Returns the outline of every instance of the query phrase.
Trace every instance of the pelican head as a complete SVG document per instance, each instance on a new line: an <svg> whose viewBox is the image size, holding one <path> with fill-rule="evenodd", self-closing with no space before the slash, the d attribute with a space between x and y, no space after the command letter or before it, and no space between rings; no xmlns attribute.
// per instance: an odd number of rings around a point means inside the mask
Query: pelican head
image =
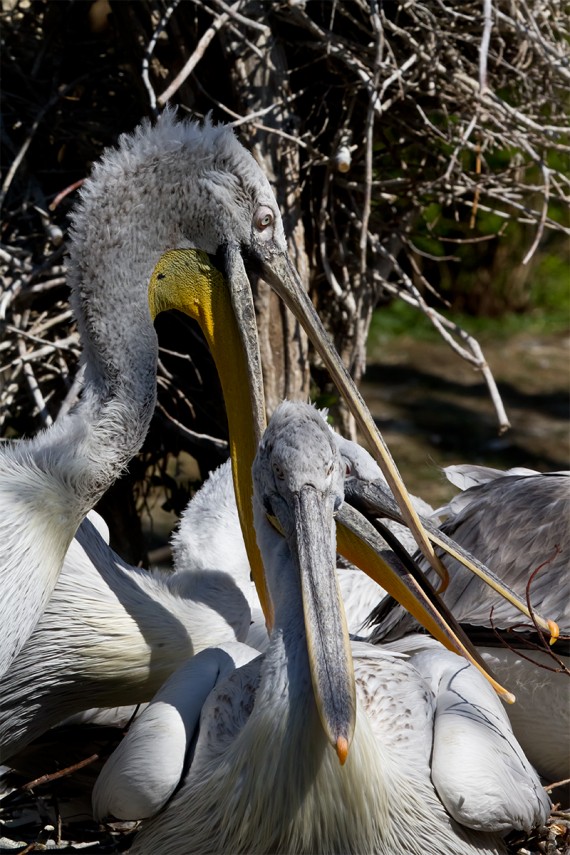
<svg viewBox="0 0 570 855"><path fill-rule="evenodd" d="M168 250L170 266L173 252L179 257L188 251L200 250L216 257L216 263L228 283L242 339L247 344L257 340L250 277L261 274L293 313L305 330L355 417L389 482L395 497L424 552L442 573L440 562L436 559L397 470L370 414L324 328L289 256L282 219L272 190L260 167L227 126L215 126L208 120L202 125L192 122L176 122L172 112L165 112L154 128L144 125L132 135L123 138L117 151L102 162L107 181L97 181L100 208L108 207L108 195L119 195L114 185L115 171L121 171L122 205L132 204L134 213L144 205L139 186L153 184L152 206L153 230L139 256L148 258L154 254L154 265L139 270L139 280L149 282L152 272L168 281L162 284L166 288L173 278L156 267ZM264 409L259 359L250 369L258 436L262 434ZM131 233L116 236L118 246L131 241ZM135 253L131 253L134 265L139 263Z"/></svg>
<svg viewBox="0 0 570 855"><path fill-rule="evenodd" d="M276 630L283 630L283 623L290 624L292 617L287 606L296 599L292 589L300 589L310 674L316 705L324 731L342 763L346 759L354 731L356 708L354 676L348 631L336 574L336 530L334 516L343 501L344 470L336 444L317 411L308 405L284 401L277 409L260 445L253 469L256 527L261 549L265 555L275 555L276 560L266 560L267 581L276 609ZM284 545L278 543L267 519L284 535ZM288 556L281 551L286 544Z"/></svg>

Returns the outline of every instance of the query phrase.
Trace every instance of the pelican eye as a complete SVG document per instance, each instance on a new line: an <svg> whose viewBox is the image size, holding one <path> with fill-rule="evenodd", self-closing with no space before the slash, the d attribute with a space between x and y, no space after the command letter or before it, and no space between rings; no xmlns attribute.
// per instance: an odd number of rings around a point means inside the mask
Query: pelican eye
<svg viewBox="0 0 570 855"><path fill-rule="evenodd" d="M267 206L261 206L257 211L254 218L254 223L255 227L258 231L263 232L274 224L275 216L272 210Z"/></svg>
<svg viewBox="0 0 570 855"><path fill-rule="evenodd" d="M277 463L273 463L273 469L275 474L278 479L283 480L285 476L284 473L283 469Z"/></svg>

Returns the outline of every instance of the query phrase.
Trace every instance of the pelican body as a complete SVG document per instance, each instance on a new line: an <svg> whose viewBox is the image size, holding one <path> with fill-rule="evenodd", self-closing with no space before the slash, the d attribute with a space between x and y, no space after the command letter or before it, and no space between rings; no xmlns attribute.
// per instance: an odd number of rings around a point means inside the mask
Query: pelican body
<svg viewBox="0 0 570 855"><path fill-rule="evenodd" d="M533 609L554 619L559 625L562 639L550 647L538 635L530 619L524 620L512 606L453 560L449 564L451 583L442 597L458 621L464 625L490 669L516 696L517 702L507 710L516 736L533 765L550 783L570 778L570 691L568 643L570 632L570 523L570 473L540 473L529 470L502 471L470 465L447 467L446 474L453 483L466 488L437 512L446 518L441 529L497 573L522 598L528 596ZM380 602L370 641L393 640L417 632L418 624L397 605L392 609Z"/></svg>
<svg viewBox="0 0 570 855"><path fill-rule="evenodd" d="M37 737L68 717L92 707L111 707L149 701L169 675L195 653L213 644L246 639L250 623L250 612L247 601L229 568L219 570L196 557L174 572L151 572L130 566L115 554L96 531L89 518L81 524L68 552L59 578L51 598L34 630L2 679L0 694L0 763L5 762ZM241 532L238 547L245 553Z"/></svg>
<svg viewBox="0 0 570 855"><path fill-rule="evenodd" d="M261 443L254 467L254 518L275 617L267 652L260 656L229 646L204 651L170 678L105 765L94 790L94 812L98 819L111 815L132 819L157 814L136 836L131 853L166 855L201 853L377 853L381 855L477 855L503 852L501 834L513 827L529 828L546 819L549 801L514 738L498 698L478 672L459 657L442 649L415 664L388 650L349 641L336 576L335 513L342 504L344 467L327 426L311 406L286 402L277 408ZM170 780L173 759L187 750L187 771Z"/></svg>

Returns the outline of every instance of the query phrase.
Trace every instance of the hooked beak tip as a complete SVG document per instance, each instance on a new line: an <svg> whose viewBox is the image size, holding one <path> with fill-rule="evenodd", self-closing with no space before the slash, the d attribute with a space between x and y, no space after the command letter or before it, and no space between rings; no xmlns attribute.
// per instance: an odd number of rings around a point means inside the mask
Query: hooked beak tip
<svg viewBox="0 0 570 855"><path fill-rule="evenodd" d="M349 744L347 739L343 736L338 736L336 744L335 749L341 765L344 765L348 755L349 748Z"/></svg>
<svg viewBox="0 0 570 855"><path fill-rule="evenodd" d="M549 643L552 646L558 639L560 634L560 630L558 624L551 620L547 620L548 626L551 636Z"/></svg>

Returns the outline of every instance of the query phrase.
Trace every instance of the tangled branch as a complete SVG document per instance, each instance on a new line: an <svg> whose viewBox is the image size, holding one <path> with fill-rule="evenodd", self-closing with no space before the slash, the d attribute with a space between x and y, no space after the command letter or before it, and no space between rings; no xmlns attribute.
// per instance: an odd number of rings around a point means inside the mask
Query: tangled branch
<svg viewBox="0 0 570 855"><path fill-rule="evenodd" d="M4 220L0 253L4 283L0 298L0 426L5 436L30 435L70 407L81 390L78 336L68 309L62 241L73 193L102 149L170 99L198 115L211 111L234 126L269 172L289 220L287 225L312 295L343 359L358 381L365 368L365 348L371 315L378 302L399 297L425 315L457 355L469 361L484 376L502 429L509 423L480 344L452 321L439 286L443 269L458 270L465 248L487 247L504 239L506 229L519 229L520 263L529 269L550 233L570 234L564 215L570 196L570 177L564 167L570 148L565 97L570 76L568 19L559 0L446 0L382 3L371 0L338 0L328 3L180 0L113 3L99 0L76 9L75 29L68 23L66 3L34 7L15 1L3 14L5 42L3 161ZM203 357L198 335L190 330L191 354L177 346L162 354L159 381L159 447L149 465L182 448L207 459L204 468L224 454L225 426L221 404L210 410L215 374ZM284 322L285 350L300 337ZM315 380L325 386L325 373L313 355ZM289 394L292 388L278 377L275 394ZM291 367L306 357L303 347L287 360ZM268 374L281 368L268 363Z"/></svg>

